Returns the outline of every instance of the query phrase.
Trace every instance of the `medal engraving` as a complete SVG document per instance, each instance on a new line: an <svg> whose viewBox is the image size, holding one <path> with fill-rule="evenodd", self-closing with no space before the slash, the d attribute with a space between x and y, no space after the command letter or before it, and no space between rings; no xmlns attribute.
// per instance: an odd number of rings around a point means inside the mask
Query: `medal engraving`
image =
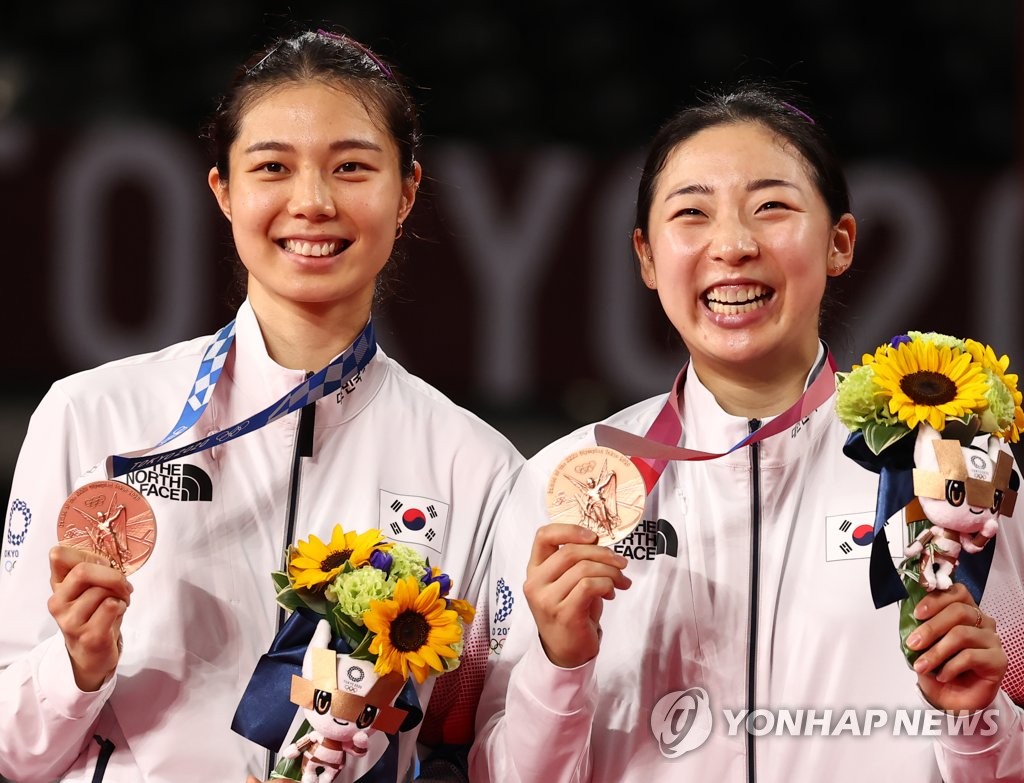
<svg viewBox="0 0 1024 783"><path fill-rule="evenodd" d="M553 471L547 487L547 508L552 522L575 524L588 528L599 535L599 545L609 545L628 536L641 518L646 500L645 484L637 468L628 458L613 449L595 446L578 451L565 458Z"/></svg>
<svg viewBox="0 0 1024 783"><path fill-rule="evenodd" d="M57 527L58 542L63 545L94 552L107 560L112 567L127 575L138 569L149 557L155 544L156 528L154 513L146 499L131 487L118 481L105 480L88 483L68 496L59 513Z"/></svg>

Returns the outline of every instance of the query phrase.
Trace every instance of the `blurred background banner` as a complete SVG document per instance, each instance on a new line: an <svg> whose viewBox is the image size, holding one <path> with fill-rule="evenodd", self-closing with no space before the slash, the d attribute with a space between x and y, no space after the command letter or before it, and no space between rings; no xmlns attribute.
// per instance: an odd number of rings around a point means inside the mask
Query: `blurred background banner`
<svg viewBox="0 0 1024 783"><path fill-rule="evenodd" d="M240 0L144 4L115 0L6 3L0 26L0 229L6 238L3 291L4 371L0 402L0 489L4 498L30 412L54 379L99 363L215 330L231 317L232 255L226 226L205 183L209 161L198 134L237 63L274 33L319 26L351 34L397 65L411 81L422 112L424 184L406 231L394 291L378 311L378 337L386 353L504 431L527 454L576 426L668 388L685 357L653 294L640 285L630 246L636 184L644 146L662 120L703 86L750 75L787 79L809 96L847 164L860 228L855 265L838 288L825 333L842 366L906 329L937 330L984 340L1024 367L1020 149L1020 5L1014 0L910 0L848 3L796 0L779 4L723 2L619 3L599 12L592 3L332 2L277 5Z"/></svg>

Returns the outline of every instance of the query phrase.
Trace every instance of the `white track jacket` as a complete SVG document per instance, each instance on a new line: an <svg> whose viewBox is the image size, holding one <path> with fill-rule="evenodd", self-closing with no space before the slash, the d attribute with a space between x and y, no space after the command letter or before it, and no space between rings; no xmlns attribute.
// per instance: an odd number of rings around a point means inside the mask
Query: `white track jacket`
<svg viewBox="0 0 1024 783"><path fill-rule="evenodd" d="M123 622L123 654L115 675L94 694L77 690L63 640L45 605L50 592L47 552L56 542L57 511L85 472L108 456L154 446L175 423L210 338L205 337L83 372L55 383L33 415L14 476L0 566L0 773L20 783L60 780L80 783L180 783L198 780L241 783L249 772L263 779L266 750L230 731L232 716L257 661L275 635L276 607L271 572L280 569L299 414L293 414L223 445L125 477L152 504L157 524L156 544L150 559L128 579L135 588ZM328 539L335 523L349 530L381 529L387 537L412 545L453 578L452 595L478 604L484 622L480 645L467 638L463 696L470 699L483 671L470 663L478 647L486 658L486 597L481 591L493 535L492 520L523 459L510 443L490 427L378 352L356 381L316 402L312 457L302 459L294 537ZM304 372L284 369L270 359L249 303L238 312L236 340L212 400L196 427L160 449L176 448L223 429L267 407L305 379ZM381 753L371 753L347 765L337 781L355 780ZM417 729L402 735L400 770L413 765ZM403 514L417 508L429 522L417 531L403 524ZM418 689L425 712L434 678ZM99 754L108 755L105 775L96 778ZM451 708L471 711L472 705L455 703Z"/></svg>
<svg viewBox="0 0 1024 783"><path fill-rule="evenodd" d="M882 782L1024 780L1024 730L1019 709L1001 692L990 712L974 715L975 734L949 732L944 713L929 712L900 649L897 604L875 610L870 594L865 527L873 524L878 478L842 454L848 431L834 416L831 400L792 429L713 461L670 463L649 498L639 528L614 548L630 560L625 570L633 584L603 605L601 653L591 662L571 671L557 668L546 659L522 588L535 528L546 523L545 490L552 471L567 454L594 444L593 426L585 427L547 447L527 463L500 518L492 563L492 651L471 758L472 780L500 783L556 783L560 781L745 783ZM1018 503L1013 519L1001 519L995 558L982 607L995 617L1012 663L1003 687L1024 702L1024 503ZM726 451L749 434L749 421L726 414L691 370L684 386L682 446L716 453ZM608 425L644 435L665 403L664 395L612 415ZM903 522L894 517L887 528L893 554L902 557Z"/></svg>

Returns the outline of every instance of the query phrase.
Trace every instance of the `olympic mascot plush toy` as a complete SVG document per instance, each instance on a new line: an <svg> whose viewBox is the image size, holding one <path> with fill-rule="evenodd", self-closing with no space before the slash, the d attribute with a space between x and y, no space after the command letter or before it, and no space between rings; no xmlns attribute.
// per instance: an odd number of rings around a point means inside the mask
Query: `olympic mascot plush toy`
<svg viewBox="0 0 1024 783"><path fill-rule="evenodd" d="M987 546L997 534L1000 516L1012 515L1019 483L1010 455L999 441L1017 442L1024 427L1024 412L1016 375L1008 373L1009 358L976 341L934 333L910 332L880 346L849 372L837 374L836 412L851 431L843 452L880 476L870 570L872 594L877 608L900 600L900 633L906 658L912 664L918 655L904 643L917 624L913 609L928 592L949 589L954 582L963 582L980 603L993 549ZM885 524L902 510L908 532L905 559L894 570L886 542Z"/></svg>
<svg viewBox="0 0 1024 783"><path fill-rule="evenodd" d="M937 431L925 422L919 425L915 445L913 479L915 492L922 514L931 524L919 533L906 552L907 557L920 557L920 582L927 591L949 588L961 550L974 554L980 552L997 533L999 516L1012 514L1016 493L1009 488L1013 462L1009 454L1000 450L998 438L989 435L986 449L951 439L943 439Z"/></svg>
<svg viewBox="0 0 1024 783"><path fill-rule="evenodd" d="M380 730L390 733L396 732L405 717L405 712L391 706L404 685L403 677L395 671L380 677L374 672L374 663L338 653L328 647L331 636L329 623L321 618L304 657L301 677L292 676L291 700L302 709L311 730L302 737L284 748L281 755L289 759L303 758L301 783L332 783L349 756L358 757L366 753L371 733Z"/></svg>

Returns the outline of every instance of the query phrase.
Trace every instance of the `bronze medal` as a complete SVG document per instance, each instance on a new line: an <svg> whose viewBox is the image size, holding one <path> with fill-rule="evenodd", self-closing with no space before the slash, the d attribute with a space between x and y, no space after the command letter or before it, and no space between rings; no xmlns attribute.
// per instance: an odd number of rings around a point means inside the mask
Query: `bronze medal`
<svg viewBox="0 0 1024 783"><path fill-rule="evenodd" d="M109 561L111 566L127 576L139 568L149 557L155 544L156 526L154 514L147 500L131 486L118 481L102 480L89 483L74 491L64 503L59 513L57 526L58 542L62 545L94 552Z"/></svg>
<svg viewBox="0 0 1024 783"><path fill-rule="evenodd" d="M567 457L555 468L548 482L546 497L550 521L580 525L598 533L600 545L608 545L627 537L641 519L646 499L646 488L639 471L632 461L619 452L606 447L595 446L575 452Z"/></svg>

